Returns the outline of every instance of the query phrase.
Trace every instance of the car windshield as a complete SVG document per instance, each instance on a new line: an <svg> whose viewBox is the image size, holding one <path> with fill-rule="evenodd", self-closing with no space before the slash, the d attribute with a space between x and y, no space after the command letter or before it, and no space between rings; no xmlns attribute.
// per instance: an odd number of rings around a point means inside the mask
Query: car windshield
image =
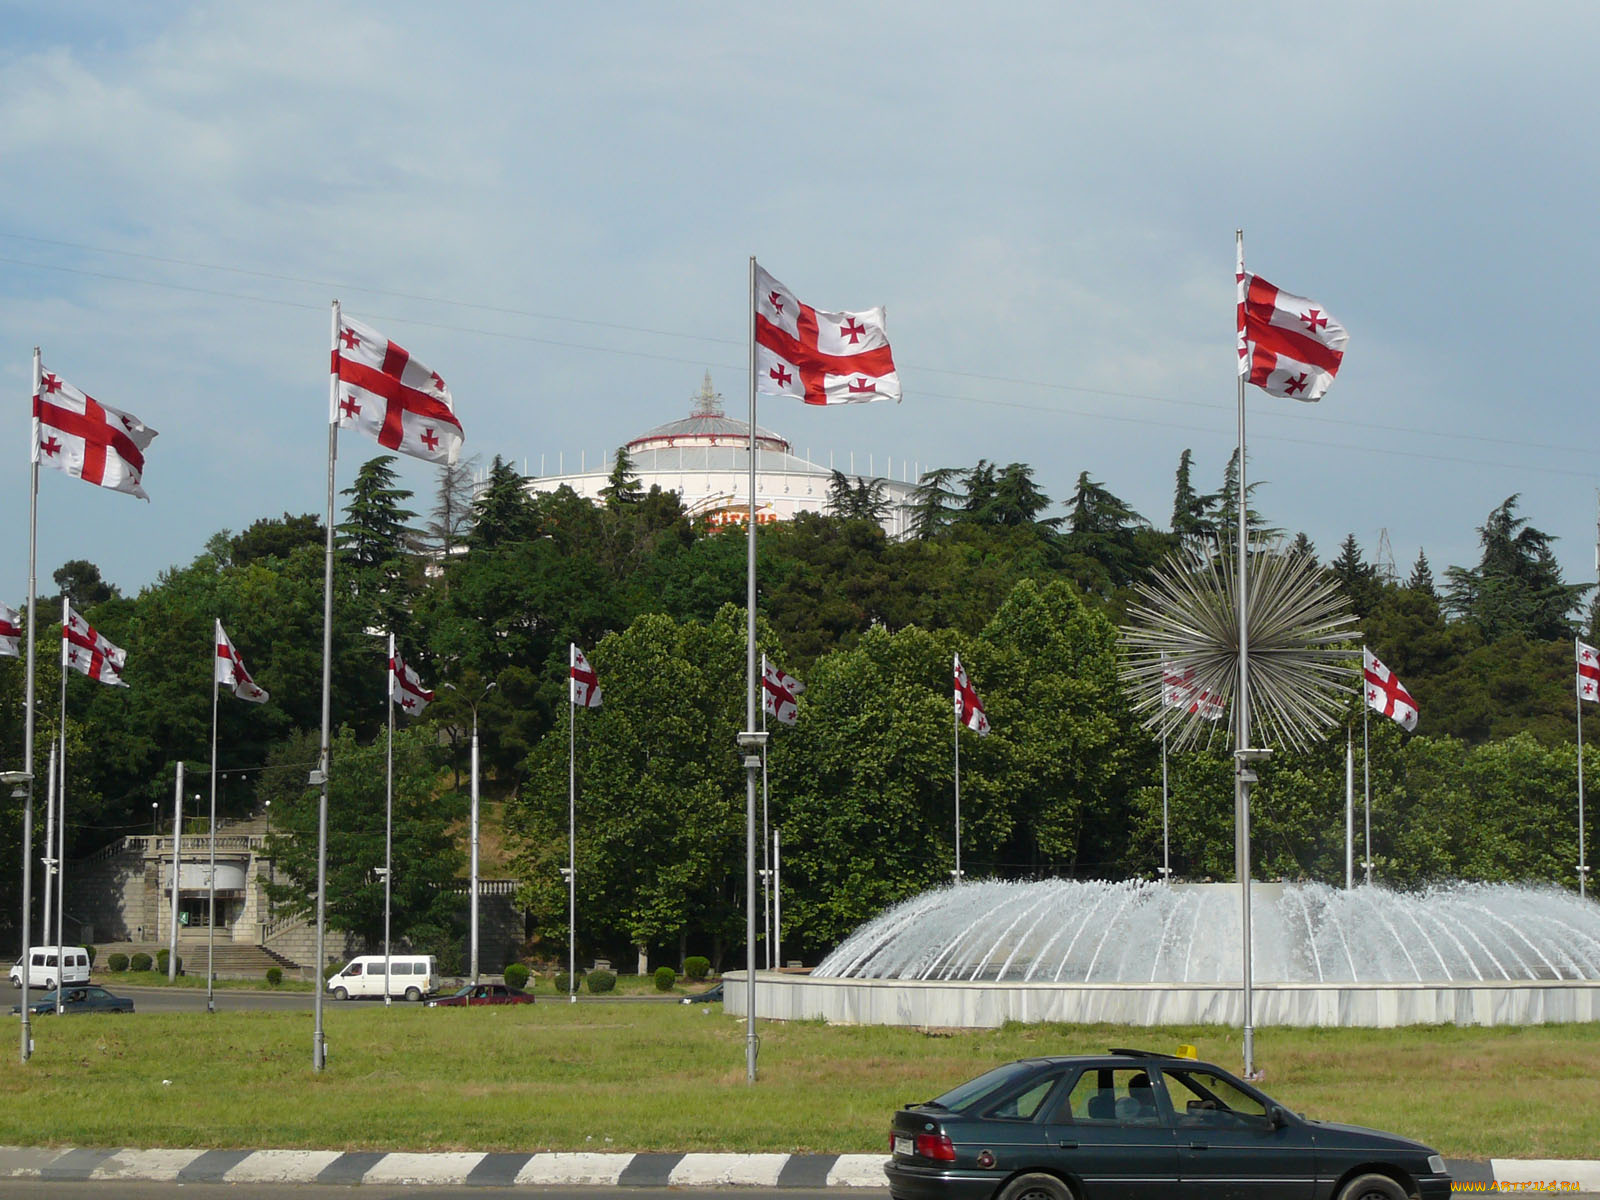
<svg viewBox="0 0 1600 1200"><path fill-rule="evenodd" d="M982 1102L1039 1069L1040 1063L1024 1061L1011 1063L996 1068L949 1091L929 1102L929 1106L939 1107L951 1110L962 1110Z"/></svg>

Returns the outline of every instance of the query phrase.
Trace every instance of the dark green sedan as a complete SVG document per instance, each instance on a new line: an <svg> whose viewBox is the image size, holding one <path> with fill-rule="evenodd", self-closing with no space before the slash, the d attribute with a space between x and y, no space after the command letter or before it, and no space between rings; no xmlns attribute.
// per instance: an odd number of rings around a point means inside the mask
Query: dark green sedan
<svg viewBox="0 0 1600 1200"><path fill-rule="evenodd" d="M63 1014L73 1014L97 1012L132 1013L135 1005L131 999L114 995L102 987L91 985L69 985L65 988L61 1006ZM40 1015L55 1013L57 1006L57 993L53 990L43 994L35 1001L30 1001L29 1009L31 1014ZM13 1005L13 1015L20 1015L20 1005Z"/></svg>
<svg viewBox="0 0 1600 1200"><path fill-rule="evenodd" d="M1028 1059L998 1067L928 1102L908 1106L894 1114L886 1172L893 1200L1125 1200L1136 1197L1203 1197L1209 1200L1426 1200L1450 1196L1451 1181L1442 1158L1427 1146L1389 1133L1305 1119L1219 1067L1195 1059L1135 1050L1113 1050L1104 1055Z"/></svg>

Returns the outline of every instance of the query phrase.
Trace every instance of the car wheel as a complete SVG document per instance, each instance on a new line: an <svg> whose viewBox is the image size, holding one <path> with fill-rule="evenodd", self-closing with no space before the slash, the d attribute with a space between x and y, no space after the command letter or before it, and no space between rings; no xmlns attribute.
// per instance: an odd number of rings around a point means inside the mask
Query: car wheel
<svg viewBox="0 0 1600 1200"><path fill-rule="evenodd" d="M1055 1176L1042 1173L1030 1173L1015 1178L1001 1190L997 1200L1072 1200L1073 1192L1067 1184Z"/></svg>
<svg viewBox="0 0 1600 1200"><path fill-rule="evenodd" d="M13 976L11 979L11 985L14 990L21 990L21 984L20 977Z"/></svg>
<svg viewBox="0 0 1600 1200"><path fill-rule="evenodd" d="M1406 1192L1393 1179L1385 1175L1373 1173L1359 1176L1351 1180L1339 1193L1339 1200L1406 1200Z"/></svg>
<svg viewBox="0 0 1600 1200"><path fill-rule="evenodd" d="M422 993L417 987L409 987L405 993L405 999L409 1002L416 1002L422 1000Z"/></svg>
<svg viewBox="0 0 1600 1200"><path fill-rule="evenodd" d="M44 984L45 991L52 990L56 987L55 981L51 979L47 979Z"/></svg>
<svg viewBox="0 0 1600 1200"><path fill-rule="evenodd" d="M349 994L346 988L342 987L338 987L333 990L332 995L335 1000L343 1001L349 999Z"/></svg>

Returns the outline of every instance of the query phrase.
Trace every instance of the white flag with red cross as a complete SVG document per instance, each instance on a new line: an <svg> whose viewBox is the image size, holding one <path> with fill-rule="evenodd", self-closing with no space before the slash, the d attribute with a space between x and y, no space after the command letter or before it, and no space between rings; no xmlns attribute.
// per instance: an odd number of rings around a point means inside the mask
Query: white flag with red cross
<svg viewBox="0 0 1600 1200"><path fill-rule="evenodd" d="M127 687L120 677L126 663L126 652L101 634L77 613L69 608L67 619L62 628L62 669L71 669L108 685Z"/></svg>
<svg viewBox="0 0 1600 1200"><path fill-rule="evenodd" d="M1192 670L1169 666L1163 666L1162 701L1164 707L1179 709L1191 714L1198 714L1203 720L1215 722L1225 715L1225 707L1221 700L1207 689L1197 684Z"/></svg>
<svg viewBox="0 0 1600 1200"><path fill-rule="evenodd" d="M398 706L404 714L414 717L419 716L434 699L434 692L423 687L415 670L404 662L403 658L391 647L389 666L389 695L392 703Z"/></svg>
<svg viewBox="0 0 1600 1200"><path fill-rule="evenodd" d="M236 697L254 703L265 703L269 698L269 693L258 686L245 668L242 659L226 634L218 618L215 623L215 666L214 681L228 687Z"/></svg>
<svg viewBox="0 0 1600 1200"><path fill-rule="evenodd" d="M1577 695L1580 700L1595 702L1600 700L1600 652L1595 648L1578 640L1577 645Z"/></svg>
<svg viewBox="0 0 1600 1200"><path fill-rule="evenodd" d="M452 396L442 377L376 330L340 312L331 370L337 381L330 421L343 428L354 428L374 436L383 447L432 462L455 464L465 435L453 411Z"/></svg>
<svg viewBox="0 0 1600 1200"><path fill-rule="evenodd" d="M569 644L569 700L572 705L587 707L597 707L601 706L602 696L597 674L590 665L583 653L575 644Z"/></svg>
<svg viewBox="0 0 1600 1200"><path fill-rule="evenodd" d="M792 726L796 724L798 715L797 698L805 689L805 685L796 678L783 672L763 656L763 697L764 711L773 716L781 723Z"/></svg>
<svg viewBox="0 0 1600 1200"><path fill-rule="evenodd" d="M1415 701L1390 669L1363 647L1365 690L1366 700L1369 708L1394 720L1410 733L1416 729L1419 713Z"/></svg>
<svg viewBox="0 0 1600 1200"><path fill-rule="evenodd" d="M762 394L787 396L818 405L865 402L881 399L903 399L885 328L885 314L881 307L858 312L826 312L802 305L784 285L757 265L755 329L757 389Z"/></svg>
<svg viewBox="0 0 1600 1200"><path fill-rule="evenodd" d="M1349 339L1346 329L1315 301L1283 292L1258 276L1245 272L1241 253L1236 266L1237 304L1237 346L1240 375L1247 375L1249 382L1272 394L1309 402L1319 400L1332 384L1342 362L1343 352Z"/></svg>
<svg viewBox="0 0 1600 1200"><path fill-rule="evenodd" d="M954 707L957 720L982 737L989 732L990 726L980 698L971 684L957 654L954 658Z"/></svg>
<svg viewBox="0 0 1600 1200"><path fill-rule="evenodd" d="M130 414L98 402L51 372L42 372L38 394L33 397L32 462L59 470L84 481L149 500L141 482L144 468L144 451L158 433Z"/></svg>
<svg viewBox="0 0 1600 1200"><path fill-rule="evenodd" d="M23 632L21 614L16 610L0 603L0 656L20 657L20 644Z"/></svg>

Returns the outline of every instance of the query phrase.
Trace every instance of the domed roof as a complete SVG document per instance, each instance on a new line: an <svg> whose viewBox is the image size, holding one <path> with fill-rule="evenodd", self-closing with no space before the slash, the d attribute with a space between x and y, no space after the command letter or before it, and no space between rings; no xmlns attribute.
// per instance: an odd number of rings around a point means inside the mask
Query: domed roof
<svg viewBox="0 0 1600 1200"><path fill-rule="evenodd" d="M663 424L628 442L627 449L631 452L672 448L726 445L747 447L749 439L749 422L726 416L721 396L713 390L708 370L700 392L691 398L691 414L687 417ZM780 436L756 426L756 441L758 448L765 451L790 452L790 443Z"/></svg>

